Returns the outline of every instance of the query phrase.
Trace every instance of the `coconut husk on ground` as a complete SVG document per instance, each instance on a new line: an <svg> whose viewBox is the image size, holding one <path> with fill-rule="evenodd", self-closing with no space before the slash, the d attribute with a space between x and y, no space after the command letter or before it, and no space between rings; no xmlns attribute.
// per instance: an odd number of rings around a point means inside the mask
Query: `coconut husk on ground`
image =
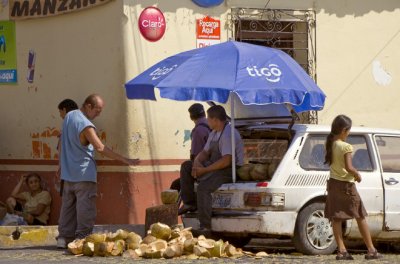
<svg viewBox="0 0 400 264"><path fill-rule="evenodd" d="M157 223L152 225L146 237L142 239L142 237L135 233L120 229L113 233L103 234L92 234L83 239L74 241L68 244L68 248L71 253L75 255L111 257L121 256L134 259L147 258L151 259L162 258L171 259L175 258L200 259L227 257L237 258L243 256L264 257L269 256L264 252L257 253L257 255L249 252L245 252L222 240L215 241L204 236L204 234L194 238L190 228L185 229L178 227L172 229L168 226L161 223Z"/></svg>

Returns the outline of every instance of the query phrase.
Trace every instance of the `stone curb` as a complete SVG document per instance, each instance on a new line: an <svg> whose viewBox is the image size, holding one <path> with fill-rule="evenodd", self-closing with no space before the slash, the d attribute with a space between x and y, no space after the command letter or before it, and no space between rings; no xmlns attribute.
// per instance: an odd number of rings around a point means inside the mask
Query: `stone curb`
<svg viewBox="0 0 400 264"><path fill-rule="evenodd" d="M30 247L56 246L56 239L55 239L58 235L58 226L19 226L18 229L20 235L18 239L13 239L13 232L15 232L17 228L16 226L0 226L0 249ZM95 225L93 232L98 233L110 232L114 232L119 229L124 229L129 231L134 232L144 237L145 234L144 225L136 225L123 224L119 225Z"/></svg>

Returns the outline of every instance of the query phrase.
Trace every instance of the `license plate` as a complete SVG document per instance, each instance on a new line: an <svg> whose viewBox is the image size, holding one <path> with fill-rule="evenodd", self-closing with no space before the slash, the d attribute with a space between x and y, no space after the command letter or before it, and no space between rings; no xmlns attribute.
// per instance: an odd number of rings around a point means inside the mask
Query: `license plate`
<svg viewBox="0 0 400 264"><path fill-rule="evenodd" d="M226 193L222 194L220 193L216 193L218 194L213 194L213 198L212 207L215 208L225 208L230 207L232 196L232 194L230 193Z"/></svg>

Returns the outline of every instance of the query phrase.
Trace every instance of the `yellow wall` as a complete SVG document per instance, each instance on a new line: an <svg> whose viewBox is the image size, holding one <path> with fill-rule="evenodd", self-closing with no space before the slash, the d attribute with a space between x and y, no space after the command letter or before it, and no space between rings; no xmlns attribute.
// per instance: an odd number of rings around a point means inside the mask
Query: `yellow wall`
<svg viewBox="0 0 400 264"><path fill-rule="evenodd" d="M44 158L34 156L32 148L33 134L60 127L61 123L56 106L62 99L70 97L80 104L89 93L97 92L105 98L106 106L101 116L94 121L100 131L105 133L106 143L119 152L143 159L182 159L187 158L191 142L185 141L192 126L186 109L194 102L177 102L164 99L154 102L126 100L123 84L158 61L179 52L196 47L195 28L195 19L208 15L220 19L222 24L221 41L225 41L232 35L229 25L229 8L245 6L263 8L267 2L263 0L250 1L230 0L215 8L200 8L190 0L174 1L165 0L155 1L119 0L89 10L48 18L34 19L16 22L19 81L17 85L0 85L0 118L2 125L0 132L0 159L19 159ZM327 124L339 113L344 113L352 117L356 125L400 128L400 124L395 122L397 113L400 109L397 102L400 70L398 49L400 42L400 12L398 0L367 0L307 1L271 0L267 8L312 9L316 11L317 76L319 85L327 94L326 108L319 113L320 123ZM139 34L137 20L143 8L154 5L161 9L166 17L167 27L164 37L159 42L148 42ZM373 75L373 62L380 64L393 78L388 86L379 85ZM30 85L26 80L28 53L31 48L36 52L35 82ZM53 156L57 139L53 137L39 139L50 146ZM7 7L0 14L3 19L7 16ZM168 169L178 170L177 166Z"/></svg>
<svg viewBox="0 0 400 264"><path fill-rule="evenodd" d="M32 141L40 141L49 145L52 152L50 156L54 157L57 140L54 136L46 137L41 135L44 131L59 129L62 121L59 115L57 106L60 101L66 98L74 99L80 106L87 95L95 92L103 96L106 102L106 106L102 114L95 121L99 130L105 133L107 143L113 147L123 150L126 142L125 126L126 122L126 112L123 86L124 72L124 61L121 26L123 6L121 1L112 1L111 3L88 10L54 17L16 21L18 80L18 85L0 85L0 119L2 123L0 131L0 158L20 159L43 158L43 151L38 158L37 153L33 153ZM31 84L26 81L28 54L30 48L36 52L36 60L34 82ZM40 134L38 139L31 138L36 132ZM5 9L1 14L8 13Z"/></svg>

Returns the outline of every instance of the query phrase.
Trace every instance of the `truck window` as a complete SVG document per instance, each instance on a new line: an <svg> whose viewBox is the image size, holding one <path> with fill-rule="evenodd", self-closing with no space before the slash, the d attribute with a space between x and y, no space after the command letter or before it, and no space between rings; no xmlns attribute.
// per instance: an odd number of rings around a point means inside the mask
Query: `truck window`
<svg viewBox="0 0 400 264"><path fill-rule="evenodd" d="M329 166L326 164L324 164L325 158L325 143L327 135L316 135L310 134L307 138L304 145L299 158L299 162L301 167L306 170L329 170ZM349 135L347 142L352 145L354 149L352 162L354 167L358 170L363 171L372 171L373 168L367 143L365 137L361 135Z"/></svg>
<svg viewBox="0 0 400 264"><path fill-rule="evenodd" d="M399 137L383 136L376 136L375 139L376 143L378 147L379 154L381 159L382 167L383 172L400 172L400 139Z"/></svg>
<svg viewBox="0 0 400 264"><path fill-rule="evenodd" d="M301 167L306 170L329 170L329 165L324 164L325 156L325 147L326 135L309 135L306 139L302 150L299 157L299 162Z"/></svg>

